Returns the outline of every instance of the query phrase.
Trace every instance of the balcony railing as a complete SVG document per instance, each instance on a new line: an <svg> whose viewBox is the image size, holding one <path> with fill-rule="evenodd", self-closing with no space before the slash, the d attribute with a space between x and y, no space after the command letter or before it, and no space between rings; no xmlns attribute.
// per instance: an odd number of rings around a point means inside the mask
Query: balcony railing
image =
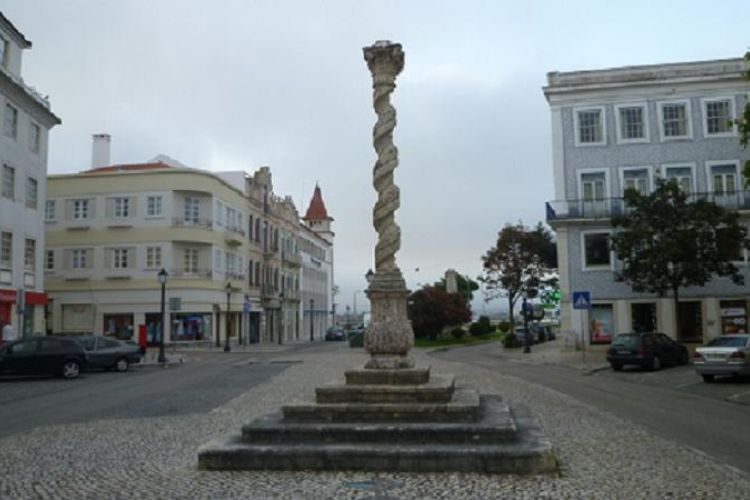
<svg viewBox="0 0 750 500"><path fill-rule="evenodd" d="M282 258L283 262L288 264L291 266L298 267L302 265L302 259L299 253L291 252L282 252Z"/></svg>
<svg viewBox="0 0 750 500"><path fill-rule="evenodd" d="M197 219L181 217L174 217L172 220L173 227L187 227L194 228L211 229L213 226L212 220L210 219L201 218Z"/></svg>
<svg viewBox="0 0 750 500"><path fill-rule="evenodd" d="M608 198L597 200L558 200L546 202L546 220L550 221L574 219L600 219L626 215L632 211L632 207L628 207L623 197L617 198ZM736 191L723 193L688 193L688 202L694 202L700 200L711 201L720 206L732 210L750 210L750 191Z"/></svg>
<svg viewBox="0 0 750 500"><path fill-rule="evenodd" d="M209 269L196 269L192 270L178 269L172 269L170 272L170 278L188 279L205 278L212 278L212 271Z"/></svg>

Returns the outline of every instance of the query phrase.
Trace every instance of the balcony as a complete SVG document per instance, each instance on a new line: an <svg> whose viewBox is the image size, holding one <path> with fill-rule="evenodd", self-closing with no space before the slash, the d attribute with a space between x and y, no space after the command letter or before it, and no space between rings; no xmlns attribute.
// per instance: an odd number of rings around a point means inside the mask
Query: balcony
<svg viewBox="0 0 750 500"><path fill-rule="evenodd" d="M172 220L172 226L179 228L193 228L212 229L213 224L211 219L205 219L199 218L199 219L180 217L174 217Z"/></svg>
<svg viewBox="0 0 750 500"><path fill-rule="evenodd" d="M279 297L279 291L272 285L265 284L261 286L261 296L265 299L275 299Z"/></svg>
<svg viewBox="0 0 750 500"><path fill-rule="evenodd" d="M195 269L191 270L179 269L171 269L169 278L182 279L212 279L212 271L209 269Z"/></svg>
<svg viewBox="0 0 750 500"><path fill-rule="evenodd" d="M224 236L225 241L228 245L237 246L241 245L244 241L245 233L243 229L236 227L230 227L225 227Z"/></svg>
<svg viewBox="0 0 750 500"><path fill-rule="evenodd" d="M282 258L283 262L291 267L300 267L302 264L302 260L301 255L297 252L282 252Z"/></svg>
<svg viewBox="0 0 750 500"><path fill-rule="evenodd" d="M623 197L594 200L558 200L546 202L546 220L551 223L555 221L589 219L589 220L608 219L617 216L624 216L631 212L633 208L627 207ZM724 193L689 193L688 202L703 200L711 201L724 208L731 210L750 210L750 191L736 191Z"/></svg>

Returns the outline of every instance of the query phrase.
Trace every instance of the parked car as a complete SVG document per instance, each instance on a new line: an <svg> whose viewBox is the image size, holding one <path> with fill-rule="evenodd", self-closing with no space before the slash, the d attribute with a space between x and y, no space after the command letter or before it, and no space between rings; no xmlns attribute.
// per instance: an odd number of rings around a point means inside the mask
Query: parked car
<svg viewBox="0 0 750 500"><path fill-rule="evenodd" d="M624 365L638 365L645 369L658 370L663 366L688 364L688 352L686 347L678 343L663 333L653 332L645 332L643 333L627 333L619 334L614 338L610 347L607 351L607 360L615 371L621 370Z"/></svg>
<svg viewBox="0 0 750 500"><path fill-rule="evenodd" d="M87 356L83 348L78 342L71 338L55 336L45 336L43 337L33 337L19 340L3 345L0 349L0 373L6 374L29 375L59 375L67 379L74 379L78 377L81 371L87 367Z"/></svg>
<svg viewBox="0 0 750 500"><path fill-rule="evenodd" d="M709 341L705 346L697 348L693 357L693 362L696 372L701 375L705 382L712 382L717 375L742 376L750 376L750 334L732 334L719 336Z"/></svg>
<svg viewBox="0 0 750 500"><path fill-rule="evenodd" d="M325 341L342 341L346 340L346 336L343 328L336 326L332 326L327 329L325 336Z"/></svg>
<svg viewBox="0 0 750 500"><path fill-rule="evenodd" d="M127 372L131 364L140 363L142 356L142 351L139 345L131 341L124 341L98 335L88 335L74 338L84 347L88 357L88 367L110 370L115 370L119 372Z"/></svg>
<svg viewBox="0 0 750 500"><path fill-rule="evenodd" d="M541 325L538 327L544 331L545 339L546 340L548 341L555 340L556 336L551 326L543 325Z"/></svg>

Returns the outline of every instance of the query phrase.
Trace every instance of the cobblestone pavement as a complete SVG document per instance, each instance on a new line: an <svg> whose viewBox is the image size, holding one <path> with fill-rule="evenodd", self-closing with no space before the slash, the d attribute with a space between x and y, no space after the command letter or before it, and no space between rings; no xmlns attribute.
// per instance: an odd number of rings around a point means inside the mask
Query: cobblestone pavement
<svg viewBox="0 0 750 500"><path fill-rule="evenodd" d="M205 415L131 420L103 420L92 423L44 427L0 440L0 498L15 499L37 498L103 499L132 498L145 499L324 498L409 498L482 499L495 498L604 499L663 498L686 499L750 499L750 479L694 451L654 437L641 428L554 391L510 377L456 363L426 358L422 352L416 355L422 364L431 364L434 373L454 373L459 383L527 404L541 420L555 446L560 463L560 474L533 477L446 473L441 474L273 472L208 472L196 470L198 445L231 431L237 431L244 421L277 409L280 404L297 399L312 399L314 386L343 377L343 369L363 364L365 357L361 350L351 350L343 346L330 352L295 354L302 363L295 364L280 375Z"/></svg>

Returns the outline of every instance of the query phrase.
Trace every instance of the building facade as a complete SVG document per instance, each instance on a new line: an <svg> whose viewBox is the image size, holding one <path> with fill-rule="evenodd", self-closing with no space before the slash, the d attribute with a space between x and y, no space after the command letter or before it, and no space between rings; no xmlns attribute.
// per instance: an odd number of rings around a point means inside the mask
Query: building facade
<svg viewBox="0 0 750 500"><path fill-rule="evenodd" d="M0 12L0 111L3 117L2 132L0 136L0 234L0 324L11 323L19 336L46 332L45 311L47 297L44 291L44 257L45 235L43 217L46 184L49 129L62 122L52 112L48 99L26 84L21 75L23 50L30 48L32 44Z"/></svg>
<svg viewBox="0 0 750 500"><path fill-rule="evenodd" d="M741 74L747 69L741 58L548 74L548 85L543 89L551 110L553 167L555 200L547 203L547 221L557 231L560 283L563 296L561 310L563 330L580 332L586 344L609 344L612 334L640 329L661 331L681 341L698 343L721 333L747 331L749 297L745 288L734 285L727 279L715 279L705 287L682 289L679 311L682 329L676 332L672 299L633 292L628 284L614 281L614 270L619 265L608 243L611 216L623 213L623 192L630 187L646 193L653 189L657 178L675 179L690 196L707 197L727 208L739 210L746 224L750 215L750 193L744 190L740 164L749 156L739 143L736 128L729 123L746 104L749 87ZM573 308L572 292L590 291L592 306L589 310ZM747 253L738 256L739 269L748 281Z"/></svg>
<svg viewBox="0 0 750 500"><path fill-rule="evenodd" d="M271 343L297 340L301 321L300 280L301 259L296 237L303 227L291 199L274 196L270 169L264 166L251 175L241 172L210 172L186 167L164 156L150 163L96 167L82 173L50 176L46 210L47 242L45 261L53 331L63 333L82 331L133 339L143 334L151 345L157 342L163 321L166 342L197 342L219 346L226 343ZM165 317L161 318L158 273L164 268L168 273ZM108 161L108 153L97 152L105 135L94 136L94 164Z"/></svg>

